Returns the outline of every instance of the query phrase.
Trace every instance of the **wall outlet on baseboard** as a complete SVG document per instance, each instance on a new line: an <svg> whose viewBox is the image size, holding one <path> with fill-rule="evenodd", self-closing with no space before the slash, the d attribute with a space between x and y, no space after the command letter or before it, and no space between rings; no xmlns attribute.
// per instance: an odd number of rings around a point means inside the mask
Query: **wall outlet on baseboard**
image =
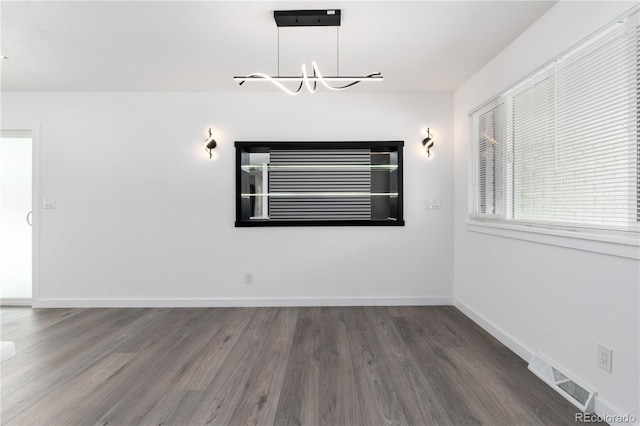
<svg viewBox="0 0 640 426"><path fill-rule="evenodd" d="M244 275L244 284L247 285L252 285L254 282L254 274L251 272L245 272Z"/></svg>
<svg viewBox="0 0 640 426"><path fill-rule="evenodd" d="M612 372L612 349L605 347L601 345L597 345L597 365L601 368L610 373Z"/></svg>

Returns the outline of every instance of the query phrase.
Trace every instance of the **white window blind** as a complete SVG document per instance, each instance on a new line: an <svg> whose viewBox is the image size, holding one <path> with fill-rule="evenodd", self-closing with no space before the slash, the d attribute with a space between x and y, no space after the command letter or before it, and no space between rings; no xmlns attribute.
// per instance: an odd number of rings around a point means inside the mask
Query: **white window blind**
<svg viewBox="0 0 640 426"><path fill-rule="evenodd" d="M609 26L471 114L473 142L473 180L475 197L471 213L472 218L550 226L566 226L637 232L640 215L640 147L638 135L640 99L639 94L640 68L640 16L637 9L625 19Z"/></svg>

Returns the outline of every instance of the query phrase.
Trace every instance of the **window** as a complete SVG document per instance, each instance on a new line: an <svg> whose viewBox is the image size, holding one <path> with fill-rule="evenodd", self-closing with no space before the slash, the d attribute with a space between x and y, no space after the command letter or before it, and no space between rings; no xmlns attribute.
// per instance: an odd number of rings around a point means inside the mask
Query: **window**
<svg viewBox="0 0 640 426"><path fill-rule="evenodd" d="M402 141L371 142L236 142L236 227L272 226L309 226L370 225L403 226L402 211Z"/></svg>
<svg viewBox="0 0 640 426"><path fill-rule="evenodd" d="M611 25L555 60L471 114L473 157L471 219L530 225L530 226L583 228L632 232L638 232L640 217L640 170L639 113L640 49L639 12L635 10L623 21Z"/></svg>

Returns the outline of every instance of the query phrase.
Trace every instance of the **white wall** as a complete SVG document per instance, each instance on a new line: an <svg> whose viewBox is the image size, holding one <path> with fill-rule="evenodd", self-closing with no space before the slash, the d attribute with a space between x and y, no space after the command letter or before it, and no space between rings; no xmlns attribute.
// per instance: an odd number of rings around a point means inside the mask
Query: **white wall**
<svg viewBox="0 0 640 426"><path fill-rule="evenodd" d="M158 306L201 305L450 303L452 294L452 94L427 93L417 94L325 93L292 97L279 93L250 93L239 87L238 93L71 93L4 93L2 99L2 128L10 128L13 123L40 123L41 197L56 198L55 210L41 210L40 245L40 281L38 306ZM404 140L405 227L235 228L235 154L233 142L237 140ZM429 125L438 139L433 156L428 160L420 144ZM203 146L207 127L212 127L218 143L215 160L210 160ZM425 197L442 199L442 210L424 210ZM254 272L254 285L243 284L243 272Z"/></svg>
<svg viewBox="0 0 640 426"><path fill-rule="evenodd" d="M564 367L598 391L598 412L630 413L639 418L639 264L637 260L553 245L558 239L543 237L539 243L474 232L466 225L468 198L469 112L633 6L636 2L560 2L454 93L454 185L455 201L454 224L454 297L461 308L525 358L537 351ZM596 366L596 349L598 342L613 349L613 373L609 374Z"/></svg>

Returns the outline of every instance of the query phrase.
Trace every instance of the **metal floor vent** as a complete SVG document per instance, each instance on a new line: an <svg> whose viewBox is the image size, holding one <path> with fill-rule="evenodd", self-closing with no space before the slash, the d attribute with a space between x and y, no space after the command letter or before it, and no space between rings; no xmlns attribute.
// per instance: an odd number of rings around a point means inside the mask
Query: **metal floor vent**
<svg viewBox="0 0 640 426"><path fill-rule="evenodd" d="M576 382L567 371L558 366L552 365L550 361L538 354L535 354L527 367L531 371L583 412L592 412L593 398L597 393L583 385Z"/></svg>

